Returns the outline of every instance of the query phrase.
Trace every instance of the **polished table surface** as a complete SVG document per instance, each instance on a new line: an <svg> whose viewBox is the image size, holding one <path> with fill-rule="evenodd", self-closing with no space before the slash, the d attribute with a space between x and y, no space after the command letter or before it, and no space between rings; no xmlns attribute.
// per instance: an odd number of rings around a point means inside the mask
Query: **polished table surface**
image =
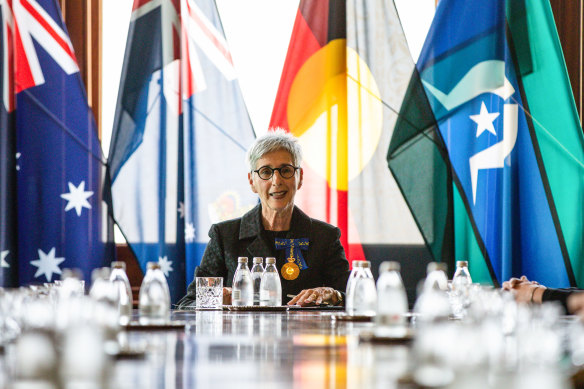
<svg viewBox="0 0 584 389"><path fill-rule="evenodd" d="M122 354L113 365L113 387L118 388L238 388L318 388L413 387L409 384L397 381L408 369L410 349L407 344L375 344L359 341L359 333L372 331L374 323L339 321L333 317L343 312L328 310L304 310L300 311L258 312L212 311L176 311L171 315L174 321L184 322L184 328L148 330L128 330L119 335L125 349L139 351L126 356Z"/></svg>
<svg viewBox="0 0 584 389"><path fill-rule="evenodd" d="M480 288L474 292L472 302L460 315L444 314L443 305L435 304L445 300L441 294L431 294L422 307L427 311L404 314L403 319L409 319L406 336L376 339L373 334L383 329L370 321L347 320L343 311L332 307L297 309L278 307L263 312L261 307L214 310L173 311L170 322L160 325L139 323L145 319L135 311L131 324L120 329L118 310L111 305L83 296L61 298L55 294L26 289L4 292L0 299L0 389L115 389L119 388L166 389L231 387L243 388L399 388L498 389L502 388L557 389L584 388L584 323L576 316L562 316L560 307L552 305L517 304L512 295L490 289ZM442 308L438 315L432 308Z"/></svg>
<svg viewBox="0 0 584 389"><path fill-rule="evenodd" d="M179 326L166 328L129 328L119 334L118 340L123 350L111 366L111 388L171 389L194 388L410 388L436 387L456 389L525 388L567 389L584 387L569 378L582 367L575 368L567 355L562 358L558 343L573 325L577 324L583 335L580 339L584 342L584 327L573 317L560 318L552 332L529 329L533 323L513 335L498 335L490 331L489 321L470 323L449 320L412 330L409 337L398 339L370 339L376 328L373 322L341 320L342 311L306 309L273 312L241 311L173 311L172 320Z"/></svg>

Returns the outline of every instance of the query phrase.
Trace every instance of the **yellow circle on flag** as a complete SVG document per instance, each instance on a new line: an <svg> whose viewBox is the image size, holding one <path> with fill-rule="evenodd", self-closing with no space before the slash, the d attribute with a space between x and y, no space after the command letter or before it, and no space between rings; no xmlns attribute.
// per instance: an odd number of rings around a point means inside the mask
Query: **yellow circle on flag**
<svg viewBox="0 0 584 389"><path fill-rule="evenodd" d="M346 47L346 39L338 39L330 42L311 56L300 68L291 86L288 98L287 115L290 132L298 137L303 148L304 160L317 174L326 179L331 188L346 191L350 180L358 176L371 159L378 145L381 136L383 115L379 89L368 66L353 49Z"/></svg>

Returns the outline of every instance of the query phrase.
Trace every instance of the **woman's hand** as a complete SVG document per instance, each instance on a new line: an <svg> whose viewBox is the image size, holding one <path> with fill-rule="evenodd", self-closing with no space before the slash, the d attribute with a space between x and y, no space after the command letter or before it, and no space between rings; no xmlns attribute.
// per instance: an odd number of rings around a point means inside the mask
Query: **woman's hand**
<svg viewBox="0 0 584 389"><path fill-rule="evenodd" d="M512 291L514 295L517 302L521 302L542 303L543 291L547 288L534 281L529 281L524 275L520 278L512 278L508 281L505 281L501 287L505 290Z"/></svg>
<svg viewBox="0 0 584 389"><path fill-rule="evenodd" d="M227 287L223 287L223 305L231 305L231 288Z"/></svg>
<svg viewBox="0 0 584 389"><path fill-rule="evenodd" d="M317 288L307 289L303 290L290 301L287 305L298 305L302 306L319 305L323 303L327 303L331 305L335 305L339 302L338 300L336 291L332 288L328 287L319 287Z"/></svg>

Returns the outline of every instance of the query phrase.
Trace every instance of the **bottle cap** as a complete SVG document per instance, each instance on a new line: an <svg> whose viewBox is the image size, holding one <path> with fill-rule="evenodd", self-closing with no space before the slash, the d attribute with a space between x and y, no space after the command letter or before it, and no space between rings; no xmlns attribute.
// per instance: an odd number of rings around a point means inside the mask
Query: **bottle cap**
<svg viewBox="0 0 584 389"><path fill-rule="evenodd" d="M157 262L148 262L147 264L147 268L148 270L155 269L161 269L160 264Z"/></svg>
<svg viewBox="0 0 584 389"><path fill-rule="evenodd" d="M253 257L253 263L256 264L262 264L263 262L263 258L261 257Z"/></svg>
<svg viewBox="0 0 584 389"><path fill-rule="evenodd" d="M247 265L248 261L248 257L238 257L238 263L246 263Z"/></svg>
<svg viewBox="0 0 584 389"><path fill-rule="evenodd" d="M111 266L112 269L123 269L125 272L126 268L126 263L122 261L112 261Z"/></svg>
<svg viewBox="0 0 584 389"><path fill-rule="evenodd" d="M391 271L395 271L399 272L401 270L401 266L399 262L393 261L386 261L382 262L379 268L379 272L381 273Z"/></svg>
<svg viewBox="0 0 584 389"><path fill-rule="evenodd" d="M447 264L442 262L429 262L427 266L427 274L428 274L433 271L438 270L440 270L446 272L447 270Z"/></svg>
<svg viewBox="0 0 584 389"><path fill-rule="evenodd" d="M468 267L468 261L457 261L456 264L457 267Z"/></svg>
<svg viewBox="0 0 584 389"><path fill-rule="evenodd" d="M274 257L267 257L266 260L266 264L275 264L276 262L276 258Z"/></svg>
<svg viewBox="0 0 584 389"><path fill-rule="evenodd" d="M100 267L102 268L97 268L92 271L92 276L91 274L92 282L94 284L97 279L101 279L108 280L110 276L110 268L104 267Z"/></svg>
<svg viewBox="0 0 584 389"><path fill-rule="evenodd" d="M66 268L62 270L61 276L61 280L64 280L68 278L74 278L79 280L83 280L83 275L80 269L76 268Z"/></svg>

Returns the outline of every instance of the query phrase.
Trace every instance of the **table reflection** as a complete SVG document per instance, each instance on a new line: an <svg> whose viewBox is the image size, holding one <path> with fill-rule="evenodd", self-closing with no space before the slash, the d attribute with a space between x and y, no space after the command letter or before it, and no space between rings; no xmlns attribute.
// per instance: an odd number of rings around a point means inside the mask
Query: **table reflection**
<svg viewBox="0 0 584 389"><path fill-rule="evenodd" d="M415 339L383 340L372 336L378 328L371 322L347 321L336 318L337 312L308 310L303 311L253 312L203 311L173 312L172 321L181 325L162 328L129 328L118 332L119 354L109 356L100 377L107 377L107 382L98 388L120 388L171 389L221 387L250 388L418 388L425 383L429 387L464 388L504 388L519 387L564 389L572 387L567 377L584 363L584 330L581 322L569 317L556 322L554 328L538 325L538 320L526 320L522 331L500 333L502 318L474 323L459 321L415 324ZM0 353L0 388L12 388L34 376L20 368L16 361L26 360L29 366L32 361L24 351L29 337L42 336L50 345L58 340L50 331L28 330L12 343L5 343L4 354ZM81 364L96 351L76 348L79 359L56 358L55 365L64 362ZM72 373L66 375L70 382L77 382L76 373L80 369L60 369ZM34 355L41 355L40 343L35 340ZM564 353L563 366L552 363ZM68 330L65 338L75 334ZM85 373L84 379L94 376ZM97 377L92 382L101 383Z"/></svg>
<svg viewBox="0 0 584 389"><path fill-rule="evenodd" d="M338 388L353 387L390 387L407 367L408 348L403 346L376 346L359 343L358 332L373 328L371 323L342 323L332 320L332 313L320 312L241 312L199 311L188 313L176 313L173 318L186 321L185 331L153 332L138 332L125 334L125 344L130 348L145 350L143 358L116 361L113 388L139 387L144 388L186 388L227 387L232 384L238 388L293 388L316 387Z"/></svg>

